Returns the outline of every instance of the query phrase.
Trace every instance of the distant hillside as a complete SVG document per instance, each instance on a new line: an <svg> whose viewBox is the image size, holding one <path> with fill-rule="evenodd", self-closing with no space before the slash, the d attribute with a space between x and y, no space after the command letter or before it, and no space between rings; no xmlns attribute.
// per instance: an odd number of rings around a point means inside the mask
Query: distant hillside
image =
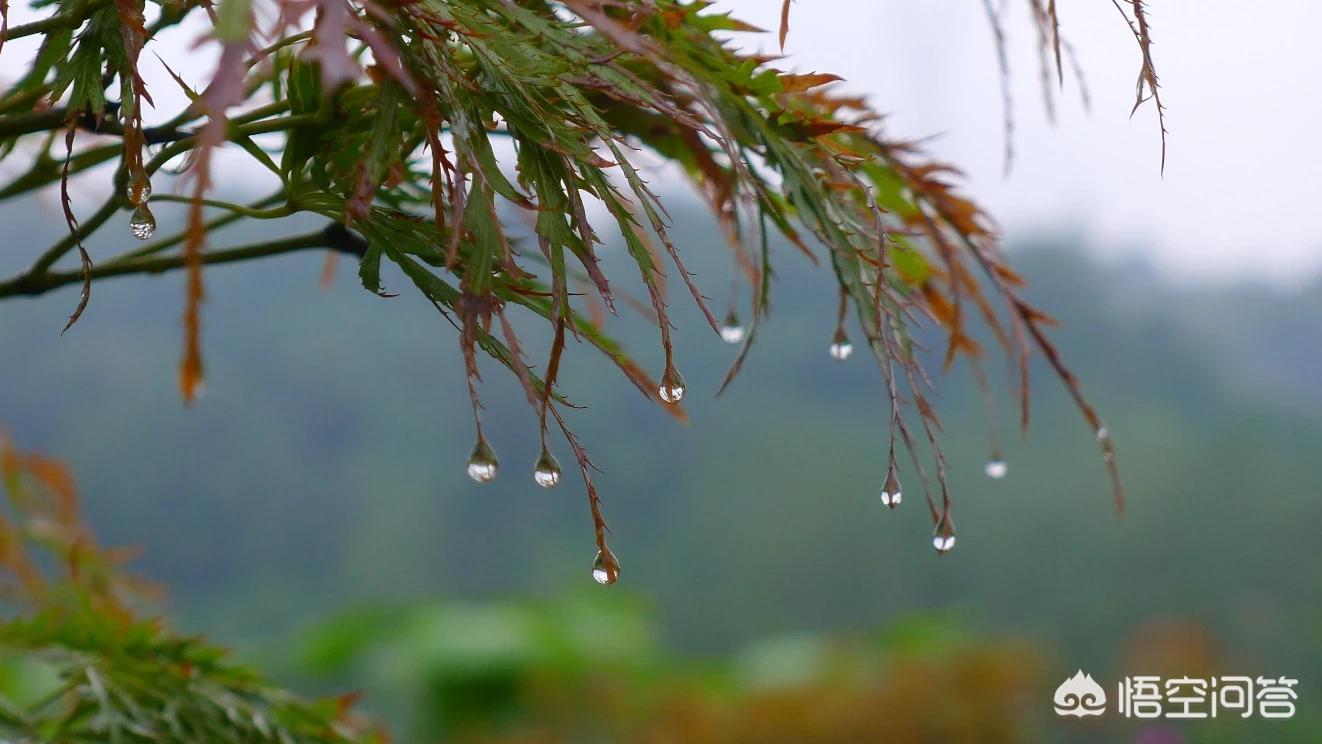
<svg viewBox="0 0 1322 744"><path fill-rule="evenodd" d="M1171 288L1140 266L1105 266L1072 247L1044 240L1016 256L1036 301L1064 321L1056 337L1114 432L1132 503L1117 521L1092 438L1046 370L1037 369L1032 431L1020 444L1006 398L999 418L1008 440L1009 477L993 483L980 475L987 450L981 406L960 370L941 383L960 547L942 560L928 546L929 523L912 478L902 508L891 514L877 502L884 465L885 410L877 366L861 353L840 365L825 354L835 309L827 276L791 250L778 250L774 312L741 380L719 401L710 397L733 354L686 310L679 312L678 359L691 388L688 428L655 411L609 368L577 349L567 371L570 397L591 405L572 419L605 474L599 479L623 567L620 587L654 603L670 641L689 651L722 649L766 633L870 627L915 610L946 610L983 627L1029 634L1101 674L1135 625L1163 615L1189 616L1215 629L1243 670L1322 676L1317 653L1301 658L1296 639L1322 636L1316 596L1322 577L1322 506L1316 459L1321 448L1322 292L1282 296L1265 287ZM187 626L249 644L271 643L326 612L372 599L557 593L586 585L593 548L585 503L575 475L549 493L532 484L536 424L515 385L490 364L484 400L503 472L491 486L477 487L462 474L472 435L453 330L430 308L409 295L386 301L361 290L347 262L331 291L317 288L322 256L304 255L209 271L205 329L209 392L194 410L183 410L174 389L182 286L180 276L100 282L86 316L66 337L57 336L75 292L0 304L0 421L24 443L74 462L94 521L108 540L142 545L141 568L172 587L172 607ZM729 283L728 253L701 220L680 215L678 238L718 308ZM661 364L654 331L635 317L611 325L653 370ZM16 245L59 227L29 225L7 210L5 224Z"/></svg>

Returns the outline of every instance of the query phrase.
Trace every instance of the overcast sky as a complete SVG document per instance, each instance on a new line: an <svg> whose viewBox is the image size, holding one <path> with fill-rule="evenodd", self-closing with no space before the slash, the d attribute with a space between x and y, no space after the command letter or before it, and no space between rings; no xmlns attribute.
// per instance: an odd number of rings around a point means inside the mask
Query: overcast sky
<svg viewBox="0 0 1322 744"><path fill-rule="evenodd" d="M970 192L996 216L1010 240L1043 227L1064 227L1087 235L1106 250L1142 251L1164 269L1185 276L1224 278L1246 273L1292 283L1322 270L1322 176L1322 80L1322 47L1314 36L1322 24L1322 3L1304 0L1247 3L1228 0L1149 0L1155 59L1168 112L1169 148L1164 179L1159 172L1160 144L1154 109L1148 104L1129 119L1139 61L1137 44L1110 0L1070 0L1059 3L1063 36L1074 45L1092 97L1092 114L1084 112L1075 82L1067 76L1055 128L1048 124L1041 100L1034 32L1027 15L1028 0L1007 0L1017 155L1010 178L1002 179L1000 94L994 45L981 0L795 0L786 52L795 71L830 71L846 77L846 88L866 93L875 107L890 114L886 131L900 137L939 136L928 144L932 152L965 168ZM765 29L777 28L779 0L742 0L717 3ZM750 45L775 52L775 39L747 36Z"/></svg>
<svg viewBox="0 0 1322 744"><path fill-rule="evenodd" d="M932 137L928 150L968 172L967 190L997 218L1009 242L1044 230L1066 230L1115 255L1141 253L1172 274L1192 278L1228 279L1245 274L1292 284L1322 272L1322 220L1314 218L1322 191L1322 139L1317 133L1322 113L1322 46L1308 37L1322 27L1322 3L1302 0L1247 3L1231 0L1150 0L1156 59L1168 110L1169 150L1164 179L1159 173L1160 143L1154 109L1148 104L1129 119L1139 61L1137 45L1110 0L1071 0L1059 3L1063 35L1074 45L1092 97L1092 114L1084 112L1076 82L1067 76L1055 127L1048 124L1041 98L1033 30L1027 16L1028 0L1005 1L1016 125L1014 169L1008 178L1002 178L1002 110L995 50L981 0L795 0L784 68L838 73L846 90L866 94L877 109L888 113L887 133L902 138ZM200 85L210 71L212 54L187 49L193 34L174 34L160 51L193 84ZM717 0L715 8L774 31L778 24L780 0ZM143 67L162 110L156 119L173 113L183 100L161 66L151 57ZM0 71L15 69L34 39L22 39L5 47ZM738 35L749 47L776 52L774 33ZM35 17L27 8L13 7L11 24Z"/></svg>

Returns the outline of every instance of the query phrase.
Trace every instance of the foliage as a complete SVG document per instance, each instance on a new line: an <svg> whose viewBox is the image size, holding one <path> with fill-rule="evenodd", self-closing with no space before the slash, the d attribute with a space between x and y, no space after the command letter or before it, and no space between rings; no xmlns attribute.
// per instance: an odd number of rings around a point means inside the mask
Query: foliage
<svg viewBox="0 0 1322 744"><path fill-rule="evenodd" d="M598 594L591 599L560 598L548 603L434 603L402 609L352 613L301 636L305 668L317 677L370 679L373 692L363 703L391 709L403 740L487 743L559 741L726 742L1031 742L1154 741L1203 742L1317 740L1318 720L1301 709L1295 720L1248 720L1226 715L1198 720L1154 720L1115 715L1083 720L1053 715L1051 701L1055 686L1077 667L1078 649L1015 636L989 636L957 620L958 614L903 615L890 618L883 630L863 633L795 634L760 639L730 654L697 659L668 654L648 632L647 613L635 605ZM1156 619L1133 628L1117 657L1121 668L1169 679L1216 676L1233 663L1207 628L1193 622Z"/></svg>
<svg viewBox="0 0 1322 744"><path fill-rule="evenodd" d="M700 661L669 656L657 645L639 607L607 599L560 599L547 604L432 604L395 611L350 614L326 624L304 637L305 666L317 676L367 678L382 704L396 704L392 718L415 723L399 733L410 741L513 742L545 741L758 742L954 741L991 743L1031 740L1041 700L1048 699L1039 653L1014 639L979 639L939 616L898 619L886 632L856 636L799 635L765 640L731 656Z"/></svg>
<svg viewBox="0 0 1322 744"><path fill-rule="evenodd" d="M225 659L226 651L197 638L178 635L159 619L139 616L133 608L153 593L151 587L121 572L125 551L101 549L82 521L73 480L62 465L45 457L15 450L5 439L0 439L0 465L8 506L0 516L0 567L8 616L0 624L0 736L11 742L308 742L345 744L383 740L365 730L349 711L351 697L309 703L263 682L256 674Z"/></svg>
<svg viewBox="0 0 1322 744"><path fill-rule="evenodd" d="M838 285L837 347L847 346L846 317L851 313L880 366L891 408L885 491L898 491L897 440L908 452L927 498L939 550L954 544L946 462L914 334L930 319L946 334L946 367L963 354L981 381L980 348L969 328L981 319L1017 366L1022 425L1028 422L1028 356L1036 347L1069 389L1111 469L1117 507L1123 502L1110 436L1044 331L1052 320L1021 297L1021 278L1004 263L987 216L950 185L956 169L925 158L914 144L884 137L878 116L861 100L836 93L833 74L792 74L737 50L726 36L756 30L705 3L666 0L443 0L357 5L341 0L267 2L179 0L58 0L49 18L8 29L9 39L40 34L42 43L28 70L0 97L0 138L6 154L31 162L0 198L59 181L70 234L40 254L30 269L0 284L0 298L81 283L82 296L67 325L84 313L97 278L186 268L185 341L178 382L186 402L194 399L204 379L201 340L202 266L317 248L355 254L364 287L386 297L381 267L393 263L458 331L476 430L473 477L493 478L498 464L480 425L479 350L516 375L539 422L544 464L559 473L548 443L549 420L562 431L585 480L605 581L617 575L586 450L568 427L558 371L568 338L596 347L639 391L677 417L685 388L674 358L666 293L666 257L715 332L719 325L670 236L667 212L645 179L636 151L652 152L684 172L719 217L735 262L751 288L750 323L722 389L741 369L768 311L773 267L767 234L779 231L815 264L820 243ZM147 46L187 18L206 11L220 62L199 91L166 66L194 103L160 126L144 127L143 110L153 102L140 71ZM600 308L615 311L616 289L598 265L599 223L620 234L645 288L664 357L659 382L604 333ZM238 146L280 183L276 193L246 206L213 200L212 154L225 143ZM187 230L94 264L83 242L123 210L135 237L153 238L156 206L185 202ZM322 231L221 250L206 249L209 233L237 219L276 220L299 212L333 221ZM92 215L76 216L69 191L72 176L117 158L113 193ZM515 313L543 321L551 342L545 366L531 365L510 319ZM1031 1L1043 53L1050 49L1060 78L1062 48L1055 2ZM1138 98L1157 95L1144 5L1129 0L1143 59ZM151 177L184 157L188 197L151 193ZM75 272L53 268L76 249L82 266ZM269 151L253 138L272 133L283 139ZM790 17L786 1L780 37L783 45ZM76 149L91 131L99 144Z"/></svg>

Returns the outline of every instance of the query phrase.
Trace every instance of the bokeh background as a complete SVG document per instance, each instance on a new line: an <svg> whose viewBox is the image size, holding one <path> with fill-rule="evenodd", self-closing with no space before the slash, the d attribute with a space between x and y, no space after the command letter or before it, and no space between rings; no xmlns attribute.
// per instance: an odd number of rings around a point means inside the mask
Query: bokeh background
<svg viewBox="0 0 1322 744"><path fill-rule="evenodd" d="M1017 156L1010 176L1002 176L1001 104L994 50L981 4L817 0L795 4L786 67L836 71L886 111L892 135L931 139L928 150L968 168L968 190L1000 220L1013 261L1031 283L1028 297L1063 322L1055 337L1114 434L1131 506L1117 519L1092 436L1046 369L1035 366L1033 429L1020 441L1004 375L995 375L1009 476L986 479L989 421L962 365L937 379L960 536L956 551L938 558L914 480L897 512L878 503L886 456L885 397L877 364L859 354L840 364L825 353L835 319L831 279L791 249L777 249L773 314L738 383L717 400L712 395L733 355L675 292L678 360L690 386L687 426L666 417L588 351L576 349L564 378L571 398L590 405L571 419L595 459L623 579L610 589L591 583L592 529L577 475L548 492L531 481L537 429L516 382L487 364L484 414L503 469L495 483L479 487L463 475L472 435L454 329L411 293L387 301L363 291L346 261L329 288L319 286L323 257L310 254L207 270L207 397L185 410L175 394L182 278L105 280L76 328L58 335L77 290L6 302L0 313L0 421L19 443L73 463L91 520L107 543L141 546L137 569L171 589L163 611L174 625L218 639L305 692L364 691L363 709L391 723L400 741L1247 741L1315 741L1322 736L1322 495L1316 454L1322 449L1322 282L1313 206L1319 194L1315 46L1307 41L1322 12L1315 3L1168 2L1152 8L1171 134L1165 178L1152 108L1129 118L1138 49L1109 2L1068 4L1060 13L1089 84L1091 115L1068 77L1047 123L1029 25L1008 13ZM1299 714L1290 722L1059 722L1051 712L1051 690L1078 668L1110 683L1128 674L1286 676L1299 678ZM680 183L666 182L679 245L718 308L727 302L731 273L728 249ZM64 228L55 194L0 207L7 234L0 269L15 270ZM627 313L609 326L650 369L662 363L654 329ZM779 2L718 5L774 29ZM241 197L257 187L237 170L220 187ZM128 239L107 231L89 244L95 256ZM630 273L613 246L605 248L608 275ZM212 242L245 242L260 228L237 227ZM79 186L90 201L103 187L90 178ZM205 75L204 54L183 69ZM739 40L770 51L772 38Z"/></svg>

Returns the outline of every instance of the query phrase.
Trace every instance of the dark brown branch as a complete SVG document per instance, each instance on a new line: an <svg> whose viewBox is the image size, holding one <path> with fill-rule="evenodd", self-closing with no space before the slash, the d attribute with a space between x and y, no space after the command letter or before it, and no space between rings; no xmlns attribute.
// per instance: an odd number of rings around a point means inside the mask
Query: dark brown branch
<svg viewBox="0 0 1322 744"><path fill-rule="evenodd" d="M203 264L220 264L237 262L311 249L329 249L359 256L363 255L366 242L338 223L331 223L325 230L202 254ZM117 276L162 273L184 267L183 255L173 255L113 260L95 266L90 273L93 280ZM64 286L82 282L82 271L66 271L35 275L25 274L0 283L0 298L15 296L37 296Z"/></svg>
<svg viewBox="0 0 1322 744"><path fill-rule="evenodd" d="M27 134L50 131L63 127L71 114L66 108L57 108L44 111L0 117L0 140ZM89 113L81 113L74 118L78 128L100 134L121 136L125 133L122 124L116 121ZM149 127L143 129L143 137L146 144L158 144L177 141L193 136L192 132L182 131L172 127Z"/></svg>
<svg viewBox="0 0 1322 744"><path fill-rule="evenodd" d="M6 36L7 41L35 34L42 34L52 30L64 28L77 29L90 16L91 12L107 4L108 0L92 0L80 7L75 6L72 11L57 13L46 18L10 28Z"/></svg>

